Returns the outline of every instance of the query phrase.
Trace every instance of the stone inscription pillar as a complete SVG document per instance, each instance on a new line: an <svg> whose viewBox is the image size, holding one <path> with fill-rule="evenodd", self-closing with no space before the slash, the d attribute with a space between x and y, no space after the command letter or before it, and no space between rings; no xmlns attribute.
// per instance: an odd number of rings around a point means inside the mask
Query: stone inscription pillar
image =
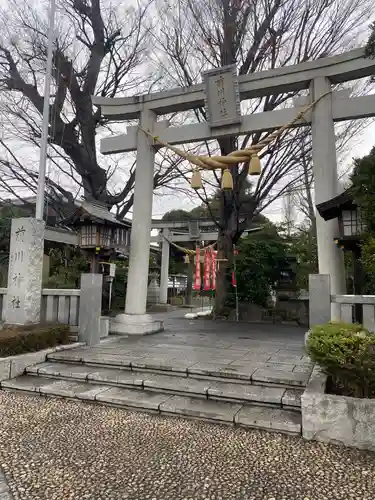
<svg viewBox="0 0 375 500"><path fill-rule="evenodd" d="M5 303L4 318L5 323L22 325L32 323L38 323L40 319L44 242L45 225L44 221L39 220L32 218L17 218L12 220L11 231L7 294L4 303Z"/></svg>

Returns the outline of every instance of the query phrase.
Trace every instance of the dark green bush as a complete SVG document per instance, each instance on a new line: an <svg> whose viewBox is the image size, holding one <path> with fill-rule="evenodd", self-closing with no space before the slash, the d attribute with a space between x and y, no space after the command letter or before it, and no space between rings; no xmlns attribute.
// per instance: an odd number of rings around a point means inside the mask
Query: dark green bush
<svg viewBox="0 0 375 500"><path fill-rule="evenodd" d="M375 396L375 335L359 325L332 322L328 324L315 326L311 329L307 344L307 350L313 361L319 364L331 380L331 385L341 393L349 396L369 398Z"/></svg>
<svg viewBox="0 0 375 500"><path fill-rule="evenodd" d="M63 344L69 343L69 326L58 324L44 324L42 325L29 325L14 327L6 327L0 331L0 357L5 357L29 352L33 352Z"/></svg>

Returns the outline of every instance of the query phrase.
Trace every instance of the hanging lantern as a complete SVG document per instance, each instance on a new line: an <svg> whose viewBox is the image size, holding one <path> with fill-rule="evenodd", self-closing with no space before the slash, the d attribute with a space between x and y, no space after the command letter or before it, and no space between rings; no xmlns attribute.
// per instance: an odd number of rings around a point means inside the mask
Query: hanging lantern
<svg viewBox="0 0 375 500"><path fill-rule="evenodd" d="M191 188L197 190L202 188L202 181L201 174L199 170L194 170L191 179Z"/></svg>
<svg viewBox="0 0 375 500"><path fill-rule="evenodd" d="M229 169L225 169L223 172L221 182L221 189L224 190L233 190L233 178L231 173Z"/></svg>
<svg viewBox="0 0 375 500"><path fill-rule="evenodd" d="M204 252L204 270L203 275L204 281L203 279L204 286L203 291L207 291L211 290L211 250L210 248L206 248Z"/></svg>
<svg viewBox="0 0 375 500"><path fill-rule="evenodd" d="M189 255L186 254L184 258L184 262L185 264L189 264L190 262L190 260Z"/></svg>
<svg viewBox="0 0 375 500"><path fill-rule="evenodd" d="M200 248L198 245L196 248L196 264L195 269L194 282L193 289L197 291L201 290L201 271L200 252Z"/></svg>
<svg viewBox="0 0 375 500"><path fill-rule="evenodd" d="M261 163L259 158L258 155L253 155L251 158L249 166L249 175L254 176L260 175L261 173Z"/></svg>
<svg viewBox="0 0 375 500"><path fill-rule="evenodd" d="M216 290L216 283L217 265L217 259L216 261L217 252L213 250L212 251L211 259L212 269L211 273L212 277L212 282L211 286L212 290Z"/></svg>

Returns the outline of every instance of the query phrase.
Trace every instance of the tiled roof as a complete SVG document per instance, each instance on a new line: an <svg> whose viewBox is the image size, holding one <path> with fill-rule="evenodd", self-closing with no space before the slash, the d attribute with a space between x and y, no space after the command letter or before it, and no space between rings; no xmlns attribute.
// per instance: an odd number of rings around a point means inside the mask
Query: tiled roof
<svg viewBox="0 0 375 500"><path fill-rule="evenodd" d="M104 220L117 225L127 227L131 227L131 223L128 221L122 221L116 218L114 214L108 210L108 208L103 204L99 202L95 201L90 201L84 200L86 201L81 202L81 208L90 215L98 219Z"/></svg>

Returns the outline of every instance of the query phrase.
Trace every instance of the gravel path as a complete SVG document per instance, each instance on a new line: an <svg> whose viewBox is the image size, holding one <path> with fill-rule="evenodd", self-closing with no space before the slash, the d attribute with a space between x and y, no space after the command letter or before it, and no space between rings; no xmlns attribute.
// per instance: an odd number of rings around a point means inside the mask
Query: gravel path
<svg viewBox="0 0 375 500"><path fill-rule="evenodd" d="M301 439L258 431L251 431L204 423L129 412L117 409L64 400L42 398L4 392L0 392L0 466L4 471L15 500L104 500L108 499L155 500L209 499L216 500L373 500L375 496L375 454L309 442L305 442Z"/></svg>
<svg viewBox="0 0 375 500"><path fill-rule="evenodd" d="M0 468L0 500L13 500L13 498L9 489L4 473L3 473Z"/></svg>

